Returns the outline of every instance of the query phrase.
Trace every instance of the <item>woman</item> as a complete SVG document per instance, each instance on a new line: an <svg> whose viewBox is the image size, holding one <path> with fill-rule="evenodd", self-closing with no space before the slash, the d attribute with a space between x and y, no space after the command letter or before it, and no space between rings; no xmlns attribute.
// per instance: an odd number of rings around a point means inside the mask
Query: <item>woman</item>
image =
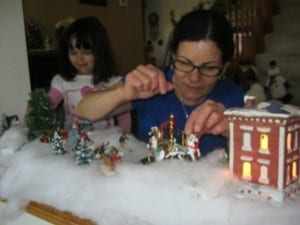
<svg viewBox="0 0 300 225"><path fill-rule="evenodd" d="M135 109L137 122L137 137L144 141L148 141L148 132L152 126L159 126L169 118L170 114L174 115L177 128L184 130L186 134L194 134L200 138L200 154L205 155L217 148L226 148L226 138L228 134L228 120L223 114L224 110L229 107L243 106L243 90L222 77L233 54L234 46L231 26L223 15L213 11L195 10L183 16L176 26L169 45L170 57L169 66L165 72L151 65L141 65L126 75L125 82L113 90L90 94L84 97L77 107L77 114L94 119L114 115L128 110Z"/></svg>

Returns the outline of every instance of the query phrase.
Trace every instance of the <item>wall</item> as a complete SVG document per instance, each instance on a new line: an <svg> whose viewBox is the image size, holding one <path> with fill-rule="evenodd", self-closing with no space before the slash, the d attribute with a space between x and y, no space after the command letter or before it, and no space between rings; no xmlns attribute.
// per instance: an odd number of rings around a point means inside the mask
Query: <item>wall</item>
<svg viewBox="0 0 300 225"><path fill-rule="evenodd" d="M30 88L28 67L26 51L25 36L23 22L23 17L22 4L21 0L10 0L8 1L0 1L0 25L1 29L0 42L0 74L1 78L0 87L0 114L5 113L9 115L17 114L22 121L23 117L29 95Z"/></svg>
<svg viewBox="0 0 300 225"><path fill-rule="evenodd" d="M144 62L144 41L143 18L142 5L141 0L128 0L128 7L119 7L119 0L107 0L107 6L101 6L90 4L84 4L80 3L80 0L50 0L23 0L24 16L25 22L32 18L38 23L43 34L47 34L54 38L55 30L54 24L58 21L70 16L77 18L84 16L96 16L102 21L108 32L114 52L116 60L119 66L120 73L125 73L134 68L139 64Z"/></svg>

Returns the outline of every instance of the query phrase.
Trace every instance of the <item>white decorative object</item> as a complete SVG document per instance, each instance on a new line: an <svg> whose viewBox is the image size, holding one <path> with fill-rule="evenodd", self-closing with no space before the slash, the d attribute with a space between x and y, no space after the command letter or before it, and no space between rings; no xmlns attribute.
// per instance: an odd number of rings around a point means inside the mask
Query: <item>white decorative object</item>
<svg viewBox="0 0 300 225"><path fill-rule="evenodd" d="M55 155L51 153L51 145L36 141L25 144L20 150L13 154L13 158L1 176L0 189L0 197L7 199L7 207L13 211L24 206L24 201L30 200L51 206L58 210L69 211L82 218L87 218L100 225L155 225L197 225L201 224L214 225L244 225L255 224L272 225L276 224L293 225L299 225L300 217L299 211L300 205L300 198L294 198L292 203L279 208L256 201L240 201L232 196L237 181L230 175L226 165L220 163L221 151L215 151L194 163L183 160L167 160L162 163L156 163L145 166L137 162L148 153L145 147L145 143L137 140L134 136L128 134L129 138L124 149L123 161L117 168L116 176L107 176L99 172L98 164L92 164L83 167L75 165L71 154L61 155ZM96 144L109 142L111 145L118 146L122 130L116 128L99 131L95 131L94 140ZM0 217L0 222L5 221L7 214Z"/></svg>
<svg viewBox="0 0 300 225"><path fill-rule="evenodd" d="M4 133L0 138L0 154L6 155L8 154L12 154L21 148L27 141L26 133L27 133L26 129L22 123L16 123L18 124L13 124L9 129L4 132Z"/></svg>

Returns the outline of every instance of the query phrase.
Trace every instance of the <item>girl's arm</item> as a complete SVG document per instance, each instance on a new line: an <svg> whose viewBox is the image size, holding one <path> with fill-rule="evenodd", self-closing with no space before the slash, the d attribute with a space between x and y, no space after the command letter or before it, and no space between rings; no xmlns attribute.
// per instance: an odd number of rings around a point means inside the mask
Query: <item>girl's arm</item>
<svg viewBox="0 0 300 225"><path fill-rule="evenodd" d="M124 133L131 133L132 128L131 127L132 123L132 119L131 114L130 112L127 112L123 113L117 116L117 120L118 124L122 129Z"/></svg>
<svg viewBox="0 0 300 225"><path fill-rule="evenodd" d="M48 97L50 98L52 105L52 106L54 109L63 101L64 97L62 93L63 90L62 87L63 80L61 76L60 75L56 75L52 78L50 88L48 92Z"/></svg>
<svg viewBox="0 0 300 225"><path fill-rule="evenodd" d="M50 99L52 103L52 107L55 108L56 108L63 99L63 96L60 91L54 88L50 88L50 90L48 92L48 96Z"/></svg>

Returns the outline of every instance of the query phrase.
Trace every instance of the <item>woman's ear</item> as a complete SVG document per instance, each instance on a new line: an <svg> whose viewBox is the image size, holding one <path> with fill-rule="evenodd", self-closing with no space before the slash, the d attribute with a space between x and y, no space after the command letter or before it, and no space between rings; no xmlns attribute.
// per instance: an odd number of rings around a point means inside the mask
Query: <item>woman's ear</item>
<svg viewBox="0 0 300 225"><path fill-rule="evenodd" d="M175 76L172 76L171 80L173 84L177 83L175 81Z"/></svg>
<svg viewBox="0 0 300 225"><path fill-rule="evenodd" d="M174 69L173 64L174 63L172 63L175 58L175 54L173 53L171 56L170 64L170 68L173 70Z"/></svg>
<svg viewBox="0 0 300 225"><path fill-rule="evenodd" d="M230 65L230 63L228 62L226 62L223 68L223 71L221 72L225 73Z"/></svg>

